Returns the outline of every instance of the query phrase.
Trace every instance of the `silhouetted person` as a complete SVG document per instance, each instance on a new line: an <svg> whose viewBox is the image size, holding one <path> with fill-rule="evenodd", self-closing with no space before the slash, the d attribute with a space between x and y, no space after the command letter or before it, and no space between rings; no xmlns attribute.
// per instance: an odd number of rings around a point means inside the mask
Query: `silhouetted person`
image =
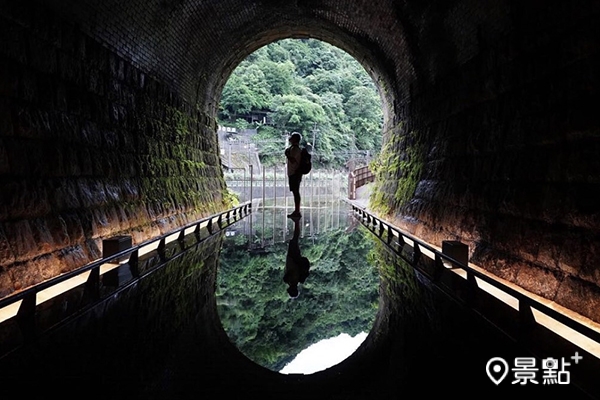
<svg viewBox="0 0 600 400"><path fill-rule="evenodd" d="M298 287L298 283L304 283L309 274L310 264L309 260L301 255L298 241L300 230L300 218L294 218L294 233L292 238L289 243L283 280L289 285L287 291L291 298L295 298L299 295Z"/></svg>
<svg viewBox="0 0 600 400"><path fill-rule="evenodd" d="M292 192L294 200L294 212L293 212L287 216L291 218L301 218L300 207L301 198L300 195L300 186L302 178L302 173L300 172L301 154L301 149L299 145L302 136L298 132L294 132L290 135L289 140L290 146L285 151L285 155L287 159L287 172L289 183L289 190Z"/></svg>

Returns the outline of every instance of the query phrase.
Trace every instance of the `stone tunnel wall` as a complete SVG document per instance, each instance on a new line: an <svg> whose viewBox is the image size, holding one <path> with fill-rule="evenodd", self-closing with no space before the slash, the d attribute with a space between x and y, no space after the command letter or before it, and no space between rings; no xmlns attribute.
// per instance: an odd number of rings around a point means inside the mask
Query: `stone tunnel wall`
<svg viewBox="0 0 600 400"><path fill-rule="evenodd" d="M411 92L410 101L395 111L399 122L387 135L387 149L378 168L381 188L374 204L395 218L399 226L439 246L442 240L458 239L470 244L471 260L501 277L600 322L600 217L598 205L600 201L600 132L596 107L600 104L598 74L600 70L598 3L537 2L501 3L462 1L447 7L406 8L397 13L405 15L405 28L413 47L418 79Z"/></svg>
<svg viewBox="0 0 600 400"><path fill-rule="evenodd" d="M380 188L374 201L403 227L439 246L443 239L460 239L470 244L472 260L501 276L600 321L599 214L599 125L597 116L599 55L598 0L564 1L455 0L451 1L323 0L297 1L185 0L169 1L27 0L1 3L0 24L0 293L34 283L33 275L51 276L69 264L97 257L100 237L130 231L138 239L222 206L223 182L219 168L214 120L222 87L237 64L260 45L287 37L316 37L348 50L378 82L384 98L386 148L379 169ZM71 23L63 22L39 4L49 6Z"/></svg>
<svg viewBox="0 0 600 400"><path fill-rule="evenodd" d="M135 243L225 208L225 186L219 162L215 122L181 99L178 93L85 35L74 24L63 22L47 10L33 12L17 5L0 9L0 297L84 264L101 256L101 239L118 234L131 234Z"/></svg>

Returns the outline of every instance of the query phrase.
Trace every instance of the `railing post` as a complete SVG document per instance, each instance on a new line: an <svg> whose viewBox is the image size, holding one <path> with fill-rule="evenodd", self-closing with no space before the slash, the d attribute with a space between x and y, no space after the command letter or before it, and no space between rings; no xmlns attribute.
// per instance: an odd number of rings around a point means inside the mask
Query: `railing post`
<svg viewBox="0 0 600 400"><path fill-rule="evenodd" d="M106 258L118 253L124 250L132 247L132 237L129 235L119 235L102 240L102 258ZM114 261L119 262L122 258Z"/></svg>
<svg viewBox="0 0 600 400"><path fill-rule="evenodd" d="M441 255L436 252L435 254L435 258L433 275L432 277L434 282L439 280L445 268L443 262Z"/></svg>
<svg viewBox="0 0 600 400"><path fill-rule="evenodd" d="M285 214L287 214L288 208L288 193L287 186L289 185L288 180L289 178L287 174L287 156L286 158L286 162L284 165L284 177L283 181L284 193L284 197L283 201L284 205L284 220L285 218ZM283 225L285 226L285 222Z"/></svg>
<svg viewBox="0 0 600 400"><path fill-rule="evenodd" d="M413 258L412 262L413 264L417 264L421 257L421 253L422 254L419 246L418 243L414 242L413 243Z"/></svg>
<svg viewBox="0 0 600 400"><path fill-rule="evenodd" d="M249 181L250 190L250 208L252 208L253 200L253 166L251 163L249 166L250 182Z"/></svg>
<svg viewBox="0 0 600 400"><path fill-rule="evenodd" d="M195 228L194 233L197 242L200 242L201 238L201 228L200 223L198 223Z"/></svg>
<svg viewBox="0 0 600 400"><path fill-rule="evenodd" d="M32 293L24 297L19 308L17 313L16 320L26 342L29 342L35 338L36 334L36 320L35 316L36 310L36 301L37 293L33 291Z"/></svg>
<svg viewBox="0 0 600 400"><path fill-rule="evenodd" d="M248 195L246 184L247 184L246 173L246 169L244 168L243 178L244 180L244 185L243 183L244 191L244 197Z"/></svg>
<svg viewBox="0 0 600 400"><path fill-rule="evenodd" d="M351 201L356 199L356 178L355 173L353 170L348 176L348 197Z"/></svg>
<svg viewBox="0 0 600 400"><path fill-rule="evenodd" d="M442 243L442 253L464 265L468 267L468 246L460 241L452 240L443 240ZM458 265L453 265L454 268L459 267Z"/></svg>
<svg viewBox="0 0 600 400"><path fill-rule="evenodd" d="M97 300L100 295L100 268L101 267L97 266L91 269L87 280L85 284L84 292L84 296L90 301Z"/></svg>
<svg viewBox="0 0 600 400"><path fill-rule="evenodd" d="M314 184L315 186L314 177L313 179L314 175L313 173L314 171L312 168L309 174L310 178L310 199L311 209L310 207L311 221L312 219L312 212L314 204ZM311 222L311 233L313 229L313 224Z"/></svg>
<svg viewBox="0 0 600 400"><path fill-rule="evenodd" d="M404 234L403 236L402 233L398 231L398 240L397 247L398 245L398 250L397 250L399 254L403 254L402 253L404 250L405 245L407 244L404 238Z"/></svg>
<svg viewBox="0 0 600 400"><path fill-rule="evenodd" d="M466 280L467 287L466 300L467 304L472 305L470 306L474 305L476 299L478 287L477 285L476 278L472 271L468 270L467 271L467 282Z"/></svg>
<svg viewBox="0 0 600 400"><path fill-rule="evenodd" d="M522 334L528 331L536 324L535 318L532 312L531 307L523 298L519 298L519 328Z"/></svg>
<svg viewBox="0 0 600 400"><path fill-rule="evenodd" d="M157 252L161 260L166 260L166 252L165 254L166 246L166 242L164 236L160 241L157 250Z"/></svg>
<svg viewBox="0 0 600 400"><path fill-rule="evenodd" d="M129 261L128 262L131 274L133 278L138 278L139 276L139 250L134 250L130 255Z"/></svg>
<svg viewBox="0 0 600 400"><path fill-rule="evenodd" d="M394 235L393 236L393 231L390 225L387 225L387 240L388 244L391 243L392 240Z"/></svg>
<svg viewBox="0 0 600 400"><path fill-rule="evenodd" d="M185 249L185 228L180 230L177 240L177 242L179 246L180 251L184 251Z"/></svg>
<svg viewBox="0 0 600 400"><path fill-rule="evenodd" d="M262 232L261 245L264 246L265 232L265 218L266 208L265 210L266 205L265 202L266 202L265 198L266 184L266 169L263 165L262 172Z"/></svg>

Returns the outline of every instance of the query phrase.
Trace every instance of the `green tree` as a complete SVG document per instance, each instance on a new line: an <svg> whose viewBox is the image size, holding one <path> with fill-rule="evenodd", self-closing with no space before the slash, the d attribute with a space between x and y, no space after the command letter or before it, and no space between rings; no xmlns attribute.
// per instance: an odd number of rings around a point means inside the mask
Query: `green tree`
<svg viewBox="0 0 600 400"><path fill-rule="evenodd" d="M362 228L348 233L338 229L323 233L318 242L312 244L301 242L302 254L311 261L310 275L302 286L300 297L292 302L287 294L285 285L282 280L287 248L286 243L272 245L267 254L250 256L244 247L225 241L221 255L217 289L217 304L220 319L230 339L248 357L261 365L274 370L279 370L303 349L320 340L346 333L353 336L361 332L370 330L378 308L378 296L379 280L377 266L370 261L369 252L373 249L375 240L366 229Z"/></svg>
<svg viewBox="0 0 600 400"><path fill-rule="evenodd" d="M311 144L316 134L314 154L318 163L329 166L341 166L347 157L345 150L358 149L378 153L381 146L382 113L380 99L372 80L361 65L345 52L324 42L312 39L287 39L272 43L254 52L236 68L223 91L219 119L228 126L235 126L235 119L258 111L267 112L274 129L257 126L262 142L269 146L269 139L278 140L287 133L298 130ZM261 160L268 162L272 148L260 149Z"/></svg>
<svg viewBox="0 0 600 400"><path fill-rule="evenodd" d="M381 146L381 126L382 114L378 94L369 88L364 86L357 86L352 89L352 93L345 105L345 108L349 121L350 128L356 140L356 147L359 149L374 150L379 150Z"/></svg>
<svg viewBox="0 0 600 400"><path fill-rule="evenodd" d="M309 46L309 40L281 40L280 44L288 53L291 61L296 67L297 72L300 77L304 77L312 73L316 67L314 59L317 58L313 55L313 51Z"/></svg>
<svg viewBox="0 0 600 400"><path fill-rule="evenodd" d="M282 62L291 61L290 56L289 50L280 44L283 42L275 42L263 48L266 49L267 57L271 60L275 62Z"/></svg>
<svg viewBox="0 0 600 400"><path fill-rule="evenodd" d="M287 141L274 126L259 126L257 135L254 138L257 143L258 152L262 163L266 166L280 165L283 158L283 149L287 146Z"/></svg>
<svg viewBox="0 0 600 400"><path fill-rule="evenodd" d="M326 113L321 105L307 98L296 95L285 95L283 96L275 96L272 107L273 111L271 116L274 123L280 130L290 132L297 131L302 134L307 133L316 125L324 124L326 121Z"/></svg>
<svg viewBox="0 0 600 400"><path fill-rule="evenodd" d="M327 92L331 92L339 94L342 94L344 86L343 78L337 70L325 70L321 69L314 72L314 73L304 78L305 85L308 86L313 93L320 94Z"/></svg>
<svg viewBox="0 0 600 400"><path fill-rule="evenodd" d="M265 110L269 108L271 102L272 96L270 92L269 85L264 73L257 64L244 63L239 70L231 76L223 90L221 102L221 108L227 117L248 113L254 110Z"/></svg>
<svg viewBox="0 0 600 400"><path fill-rule="evenodd" d="M265 79L269 86L269 91L271 96L276 95L282 95L291 94L295 83L294 77L295 75L295 69L294 65L291 61L279 62L268 60L262 60L258 65L265 77Z"/></svg>
<svg viewBox="0 0 600 400"><path fill-rule="evenodd" d="M341 94L330 92L325 92L320 95L321 104L327 116L329 125L343 134L348 133L347 117L344 110L343 97Z"/></svg>
<svg viewBox="0 0 600 400"><path fill-rule="evenodd" d="M233 74L223 90L220 107L222 115L227 118L240 114L249 113L252 109L254 102L254 95L248 86L245 85L241 76L237 74Z"/></svg>

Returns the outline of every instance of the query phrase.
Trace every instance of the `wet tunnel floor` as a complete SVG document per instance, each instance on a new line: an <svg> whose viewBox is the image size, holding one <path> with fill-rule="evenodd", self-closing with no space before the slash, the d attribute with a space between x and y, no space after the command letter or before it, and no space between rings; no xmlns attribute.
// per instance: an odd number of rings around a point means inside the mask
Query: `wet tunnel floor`
<svg viewBox="0 0 600 400"><path fill-rule="evenodd" d="M92 308L77 314L38 339L0 359L0 397L32 393L58 394L64 397L171 399L199 398L208 395L224 398L320 398L337 399L408 398L436 393L461 394L543 395L568 396L572 399L589 398L573 385L543 384L541 361L481 318L452 300L366 229L343 206L337 209L305 211L298 236L301 253L311 261L310 272L296 299L289 298L283 278L286 259L295 226L283 213L255 212L198 243L186 240L185 251L174 245L167 250L168 262L163 263L151 256L145 262L156 267L144 277L107 296ZM354 354L336 366L310 375L286 375L275 372L309 342L344 331L355 333L367 326L368 336ZM504 359L509 367L505 379L497 385L486 374L486 364L495 356ZM536 362L535 381L522 385L514 380L531 376L532 369L519 372L514 363ZM574 382L579 374L590 374L561 354L550 355L558 360L572 363L566 368ZM342 317L320 323L315 315ZM62 307L74 298L69 298L56 303ZM343 273L355 280L341 280ZM244 338L241 345L231 338ZM295 329L280 329L292 325Z"/></svg>
<svg viewBox="0 0 600 400"><path fill-rule="evenodd" d="M346 206L341 210L331 208L306 211L304 218L288 219L284 208L262 210L228 228L225 241L221 252L216 295L218 312L223 326L229 337L242 353L260 365L274 371L285 369L284 373L310 373L331 366L352 348L356 347L371 329L377 312L379 280L376 267L369 259L371 247L367 238L368 232L348 223L348 210ZM304 349L303 355L288 365Z"/></svg>

